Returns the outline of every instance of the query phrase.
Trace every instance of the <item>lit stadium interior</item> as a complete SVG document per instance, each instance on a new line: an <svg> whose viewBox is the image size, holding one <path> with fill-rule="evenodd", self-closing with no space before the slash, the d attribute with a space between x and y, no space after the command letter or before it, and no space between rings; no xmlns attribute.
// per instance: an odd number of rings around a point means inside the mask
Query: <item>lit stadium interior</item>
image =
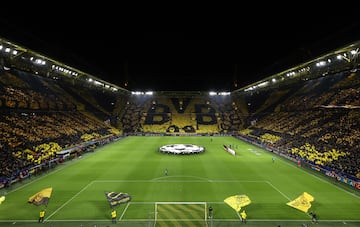
<svg viewBox="0 0 360 227"><path fill-rule="evenodd" d="M0 206L0 226L31 226L37 224L38 208L25 203L29 196L47 186L45 177L65 168L72 168L74 175L63 175L64 182L72 178L61 190L52 185L54 191L47 208L44 222L54 227L66 223L70 226L109 226L125 224L124 226L235 226L241 224L242 217L235 211L232 217L225 212L229 207L220 198L201 197L204 193L190 199L175 184L175 180L186 182L180 187L185 191L193 187L196 192L200 180L210 185L212 173L223 172L223 181L230 185L236 180L241 180L241 176L234 176L233 171L243 167L232 167L230 172L225 171L226 165L220 170L209 170L200 175L202 168L187 171L185 162L199 161L195 166L207 161L216 163L220 158L230 162L243 161L240 143L250 146L248 154L274 157L275 163L281 162L307 173L306 178L317 178L334 188L327 197L327 190L303 184L303 191L282 188L276 184L276 179L265 179L266 185L275 193L283 196L280 200L291 200L304 191L314 195L315 199L309 213L315 206L319 217L319 226L360 226L360 73L359 42L354 42L308 61L232 91L173 91L129 90L30 49L0 37L0 50L1 172L0 181L1 195L4 199ZM75 168L76 163L84 163L100 152L115 152L130 149L135 153L148 147L156 147L150 151L159 160L167 158L167 166L148 157L149 164L156 161L152 169L162 165L158 178L152 176L146 182L147 167L142 167L146 173L131 169L137 174L127 178L131 171L119 167L118 183L126 179L128 184L145 183L128 189L132 199L119 204L117 224L111 223L108 211L89 211L88 215L76 217L70 201L78 199L93 187L100 191L109 189L101 188L99 182L116 180L106 176L98 177L76 189L76 178L86 176ZM243 193L252 195L252 201L245 205L248 213L247 226L300 226L304 223L311 225L311 216L303 212L286 206L280 213L261 212L261 197L239 182ZM178 170L172 189L182 196L173 198L163 194L164 198L137 197L141 187L151 191L153 182L163 183L163 166L169 169L169 176ZM182 155L183 145L174 152L173 145L159 157L159 147L169 144L194 144L206 148L192 155ZM172 206L182 210L193 209L193 219L176 214L164 213L164 209L173 210ZM131 206L138 206L146 211L143 216L132 214ZM148 207L142 208L140 202L154 202L155 211L148 212ZM232 151L216 154L210 161L205 158L212 155L215 149L224 151L224 147ZM208 203L214 207L214 219L206 214ZM127 160L130 165L137 166L138 155ZM213 180L221 195L220 179ZM293 176L283 176L282 181L291 181ZM332 199L335 204L328 204L329 196L340 196ZM159 145L149 140L156 138L162 139ZM56 196L61 194L62 199L55 203ZM139 140L128 146L132 138ZM128 153L122 153L120 157L128 158ZM224 189L226 195L233 192L229 189ZM335 212L338 205L343 212ZM103 193L98 200L105 200ZM108 151L114 144L119 146ZM184 207L178 207L181 200ZM166 219L168 214L175 217ZM343 197L344 204L338 200ZM87 165L99 165L95 162ZM110 186L120 191L115 185ZM107 163L115 161L110 158ZM194 184L187 188L189 182ZM254 171L254 175L262 173Z"/></svg>

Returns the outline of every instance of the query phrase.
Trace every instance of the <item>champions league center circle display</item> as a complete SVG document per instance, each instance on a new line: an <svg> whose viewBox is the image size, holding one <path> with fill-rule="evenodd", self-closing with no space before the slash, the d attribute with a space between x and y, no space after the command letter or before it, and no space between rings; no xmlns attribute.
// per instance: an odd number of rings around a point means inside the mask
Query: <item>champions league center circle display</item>
<svg viewBox="0 0 360 227"><path fill-rule="evenodd" d="M171 154L185 154L183 155L190 154L197 154L201 153L205 151L205 148L203 147L191 144L168 144L170 145L165 145L160 147L159 150L161 152Z"/></svg>

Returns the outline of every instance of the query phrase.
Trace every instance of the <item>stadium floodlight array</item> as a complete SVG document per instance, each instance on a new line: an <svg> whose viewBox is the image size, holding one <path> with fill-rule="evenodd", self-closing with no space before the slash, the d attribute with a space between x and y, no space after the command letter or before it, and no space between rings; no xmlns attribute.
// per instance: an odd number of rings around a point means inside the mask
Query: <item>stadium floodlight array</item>
<svg viewBox="0 0 360 227"><path fill-rule="evenodd" d="M152 91L145 91L147 92L141 91L132 91L131 94L134 95L139 95L137 96L142 95L152 95L155 93Z"/></svg>
<svg viewBox="0 0 360 227"><path fill-rule="evenodd" d="M184 226L204 226L207 220L207 202L155 202L154 223L155 223L154 227L158 223L164 222L171 223L179 225L180 224L187 224Z"/></svg>

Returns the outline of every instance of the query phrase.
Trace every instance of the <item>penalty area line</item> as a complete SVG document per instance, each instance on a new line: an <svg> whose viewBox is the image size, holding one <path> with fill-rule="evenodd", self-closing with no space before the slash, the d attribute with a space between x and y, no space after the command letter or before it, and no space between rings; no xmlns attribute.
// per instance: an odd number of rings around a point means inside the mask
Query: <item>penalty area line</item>
<svg viewBox="0 0 360 227"><path fill-rule="evenodd" d="M123 212L122 213L122 214L118 220L121 221L119 220L123 220L122 219L125 214L125 213L129 206L131 202L127 203L127 204Z"/></svg>

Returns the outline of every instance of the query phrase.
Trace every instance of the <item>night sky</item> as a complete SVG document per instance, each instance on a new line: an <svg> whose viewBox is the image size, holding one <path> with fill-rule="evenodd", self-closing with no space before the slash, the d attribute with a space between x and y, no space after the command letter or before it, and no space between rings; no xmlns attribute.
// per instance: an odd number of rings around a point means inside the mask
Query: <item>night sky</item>
<svg viewBox="0 0 360 227"><path fill-rule="evenodd" d="M271 21L251 22L242 20L238 23L223 24L219 26L202 26L192 25L179 27L167 26L154 28L150 26L136 26L140 23L131 23L110 19L106 17L87 17L51 19L47 23L43 22L44 17L28 19L24 14L12 18L6 17L0 20L0 37L4 38L104 80L130 90L148 89L155 90L191 91L198 90L221 90L232 91L317 57L328 52L346 45L354 41L360 40L360 22L351 20L315 21Z"/></svg>

